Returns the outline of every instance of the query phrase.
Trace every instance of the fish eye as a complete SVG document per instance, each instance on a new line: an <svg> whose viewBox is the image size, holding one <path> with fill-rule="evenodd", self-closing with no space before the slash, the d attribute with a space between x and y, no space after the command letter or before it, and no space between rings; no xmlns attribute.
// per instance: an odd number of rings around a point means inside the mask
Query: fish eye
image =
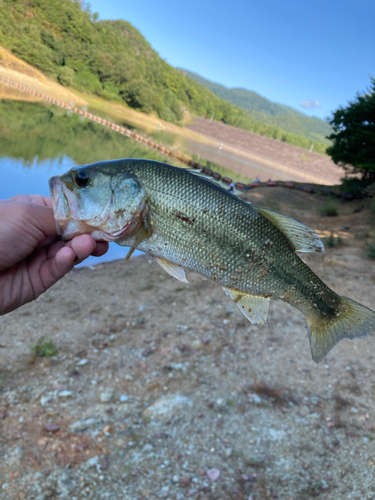
<svg viewBox="0 0 375 500"><path fill-rule="evenodd" d="M84 171L78 171L75 176L75 181L76 185L80 188L82 188L86 187L90 179Z"/></svg>

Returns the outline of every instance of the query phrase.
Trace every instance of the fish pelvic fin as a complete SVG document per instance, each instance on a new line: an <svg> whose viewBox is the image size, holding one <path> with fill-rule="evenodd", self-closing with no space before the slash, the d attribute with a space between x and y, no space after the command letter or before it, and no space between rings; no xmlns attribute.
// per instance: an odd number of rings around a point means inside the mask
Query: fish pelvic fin
<svg viewBox="0 0 375 500"><path fill-rule="evenodd" d="M154 258L159 265L171 276L180 281L188 284L188 280L186 279L185 272L184 268L165 259L160 257L154 257Z"/></svg>
<svg viewBox="0 0 375 500"><path fill-rule="evenodd" d="M337 315L327 320L324 316L307 318L310 344L312 359L318 364L334 346L338 342L343 339L351 339L375 335L375 312L360 304L346 297L340 297L341 300L339 309L340 311Z"/></svg>
<svg viewBox="0 0 375 500"><path fill-rule="evenodd" d="M251 295L242 293L235 290L230 289L223 287L224 290L229 297L236 303L240 310L249 321L254 324L258 324L262 325L267 321L270 298L268 297Z"/></svg>
<svg viewBox="0 0 375 500"><path fill-rule="evenodd" d="M316 252L325 253L324 245L313 229L306 225L292 218L273 212L269 210L256 208L257 211L266 218L284 234L295 251L304 252Z"/></svg>

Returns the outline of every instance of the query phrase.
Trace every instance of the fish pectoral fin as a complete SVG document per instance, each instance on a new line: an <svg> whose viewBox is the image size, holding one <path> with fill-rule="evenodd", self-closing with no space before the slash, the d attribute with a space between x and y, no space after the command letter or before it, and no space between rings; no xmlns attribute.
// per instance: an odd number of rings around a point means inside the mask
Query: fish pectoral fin
<svg viewBox="0 0 375 500"><path fill-rule="evenodd" d="M316 252L325 253L324 245L313 229L308 226L289 217L264 209L255 208L257 211L266 218L284 234L295 251L306 252Z"/></svg>
<svg viewBox="0 0 375 500"><path fill-rule="evenodd" d="M167 260L162 258L154 257L157 263L170 275L178 280L183 282L188 283L187 278L186 280L185 272L184 268L171 262Z"/></svg>
<svg viewBox="0 0 375 500"><path fill-rule="evenodd" d="M268 297L246 294L230 289L223 287L223 288L226 293L237 305L246 318L253 324L264 324L267 320L270 298Z"/></svg>
<svg viewBox="0 0 375 500"><path fill-rule="evenodd" d="M140 244L151 236L150 224L149 223L147 219L145 219L142 223L137 232L134 238L134 241L125 258L125 262L129 259Z"/></svg>

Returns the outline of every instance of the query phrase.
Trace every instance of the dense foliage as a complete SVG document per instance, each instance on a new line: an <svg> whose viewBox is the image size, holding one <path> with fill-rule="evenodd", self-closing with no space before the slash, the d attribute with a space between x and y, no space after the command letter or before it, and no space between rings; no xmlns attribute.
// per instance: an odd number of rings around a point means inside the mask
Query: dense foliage
<svg viewBox="0 0 375 500"><path fill-rule="evenodd" d="M325 121L314 117L310 117L287 106L272 102L255 92L239 88L229 88L206 79L195 73L185 70L181 70L202 85L206 87L218 96L247 111L257 120L272 125L314 141L323 143L327 145L331 144L326 136L332 133L332 127Z"/></svg>
<svg viewBox="0 0 375 500"><path fill-rule="evenodd" d="M101 160L121 158L146 158L164 162L165 157L152 150L136 143L134 141L90 121L83 120L76 114L69 116L63 109L43 104L6 100L0 100L0 119L1 141L0 156L23 159L26 165L33 164L36 157L40 161L68 156L78 164L83 164Z"/></svg>
<svg viewBox="0 0 375 500"><path fill-rule="evenodd" d="M64 85L72 85L80 90L95 93L106 99L124 101L131 107L147 112L155 112L160 118L177 123L182 120L184 107L196 115L210 117L214 112L214 118L235 126L307 148L311 146L311 141L268 124L260 123L243 110L218 97L210 91L168 64L156 53L142 35L127 21L98 21L98 15L85 8L83 0L0 0L0 44L10 49L18 56L51 76L55 77Z"/></svg>
<svg viewBox="0 0 375 500"><path fill-rule="evenodd" d="M329 138L333 141L333 144L327 151L331 156L334 162L344 168L347 174L359 174L367 182L371 182L375 181L375 79L371 77L371 84L370 88L366 93L358 94L355 100L346 107L341 107L333 113L332 119L330 121L334 131Z"/></svg>

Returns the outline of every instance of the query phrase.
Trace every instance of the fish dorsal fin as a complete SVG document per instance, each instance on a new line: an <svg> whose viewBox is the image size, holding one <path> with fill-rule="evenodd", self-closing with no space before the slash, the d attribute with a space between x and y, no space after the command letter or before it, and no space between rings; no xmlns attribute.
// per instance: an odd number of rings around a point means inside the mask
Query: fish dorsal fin
<svg viewBox="0 0 375 500"><path fill-rule="evenodd" d="M201 170L197 169L196 169L191 168L187 169L190 173L202 179L204 179L222 188L227 191L231 191L231 186L225 183L220 180L216 180L216 179L202 172ZM240 191L236 189L236 195L238 191L239 194L241 192ZM232 187L232 191L233 193L233 189Z"/></svg>
<svg viewBox="0 0 375 500"><path fill-rule="evenodd" d="M264 324L267 320L270 298L268 297L252 295L248 294L244 294L235 290L230 289L223 287L223 288L226 293L238 306L241 311L244 315L251 323L256 324Z"/></svg>
<svg viewBox="0 0 375 500"><path fill-rule="evenodd" d="M169 261L165 259L157 257L154 257L157 263L170 275L178 280L183 282L188 283L187 278L186 280L185 272L184 268Z"/></svg>
<svg viewBox="0 0 375 500"><path fill-rule="evenodd" d="M292 218L264 209L255 208L257 211L266 218L284 234L295 251L304 252L317 252L324 253L325 249L323 243L312 228Z"/></svg>

